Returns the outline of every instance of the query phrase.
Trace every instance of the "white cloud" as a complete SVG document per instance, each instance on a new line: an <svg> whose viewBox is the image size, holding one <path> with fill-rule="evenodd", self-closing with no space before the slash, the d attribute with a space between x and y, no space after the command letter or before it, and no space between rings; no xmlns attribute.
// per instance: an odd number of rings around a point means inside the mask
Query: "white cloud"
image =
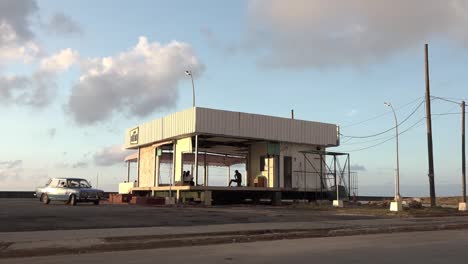
<svg viewBox="0 0 468 264"><path fill-rule="evenodd" d="M375 0L371 1L363 0L346 1L334 0L291 0L287 1L277 0L250 0L249 5L249 26L248 47L257 54L261 54L258 58L258 62L262 67L287 68L325 67L341 65L363 65L386 59L399 52L414 48L422 48L423 43L437 38L468 46L468 36L465 31L468 26L468 2L460 0L441 1L437 0L395 0L391 1L383 0Z"/></svg>
<svg viewBox="0 0 468 264"><path fill-rule="evenodd" d="M124 149L122 145L115 145L113 146L105 147L98 151L93 155L94 163L99 166L111 166L117 164L124 164L124 160L126 156L130 155L130 154L135 151L131 151Z"/></svg>
<svg viewBox="0 0 468 264"><path fill-rule="evenodd" d="M14 160L10 161L0 161L0 181L5 181L16 178L21 173L23 169L22 167L23 161L21 160Z"/></svg>
<svg viewBox="0 0 468 264"><path fill-rule="evenodd" d="M67 70L74 64L78 62L79 58L79 53L68 48L41 60L39 69L29 76L30 75L0 75L0 102L7 104L25 105L40 108L49 105L55 97L56 90L57 86L56 82L57 74Z"/></svg>
<svg viewBox="0 0 468 264"><path fill-rule="evenodd" d="M40 45L34 41L35 35L31 29L31 20L39 9L35 0L4 0L0 2L0 64L4 64L9 62L18 60L26 63L30 62L41 53Z"/></svg>
<svg viewBox="0 0 468 264"><path fill-rule="evenodd" d="M34 188L44 184L49 176L41 169L37 168L33 170L28 172L28 169L24 167L23 160L9 160L7 161L0 161L0 182L3 190L8 190L29 191L34 190Z"/></svg>
<svg viewBox="0 0 468 264"><path fill-rule="evenodd" d="M157 42L149 43L146 37L140 37L137 44L130 50L111 57L94 58L83 61L81 66L82 70L79 82L73 87L71 96L68 103L68 109L79 124L91 124L111 118L114 113L125 113L131 116L145 116L157 110L172 108L175 104L178 97L177 87L180 80L187 80L184 71L189 69L196 73L195 76L199 76L203 72L203 67L196 57L190 45L185 43L174 41L164 45Z"/></svg>
<svg viewBox="0 0 468 264"><path fill-rule="evenodd" d="M79 58L79 53L69 48L59 51L59 52L41 60L40 70L47 72L60 72L68 70L72 65L78 62Z"/></svg>
<svg viewBox="0 0 468 264"><path fill-rule="evenodd" d="M54 97L56 90L55 76L45 72L37 72L30 76L14 76L10 75L0 76L0 101L4 104L12 104L32 106L32 107L39 108L43 107L49 104Z"/></svg>

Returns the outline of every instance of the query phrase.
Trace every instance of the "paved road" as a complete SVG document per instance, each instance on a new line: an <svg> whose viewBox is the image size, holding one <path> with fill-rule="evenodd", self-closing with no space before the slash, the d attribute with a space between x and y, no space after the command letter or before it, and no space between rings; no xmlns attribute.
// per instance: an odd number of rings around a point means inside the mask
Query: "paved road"
<svg viewBox="0 0 468 264"><path fill-rule="evenodd" d="M436 263L467 263L468 230L456 230L454 231L444 231L422 232L359 236L319 238L235 244L150 250L98 253L93 254L62 256L13 259L2 259L0 263L39 263L49 264L60 263L156 263L202 263L206 264L231 263L292 263L296 264L305 263L411 263L417 264L421 263L425 264Z"/></svg>
<svg viewBox="0 0 468 264"><path fill-rule="evenodd" d="M106 228L139 227L164 226L190 226L223 224L278 222L302 222L326 220L342 220L375 219L379 217L363 216L341 216L331 212L324 212L314 210L264 206L224 206L205 208L175 208L125 205L104 205L80 204L76 207L68 206L61 202L57 202L46 205L41 204L37 199L0 199L0 232L51 230L87 229Z"/></svg>

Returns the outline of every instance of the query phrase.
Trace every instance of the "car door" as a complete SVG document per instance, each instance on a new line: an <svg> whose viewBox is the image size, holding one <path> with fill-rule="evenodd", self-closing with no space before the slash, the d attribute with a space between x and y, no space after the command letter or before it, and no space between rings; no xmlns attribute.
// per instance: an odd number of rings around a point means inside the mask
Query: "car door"
<svg viewBox="0 0 468 264"><path fill-rule="evenodd" d="M51 191L51 195L48 196L51 197L52 200L65 200L66 198L66 194L67 190L66 185L66 180L64 179L60 179L57 184Z"/></svg>
<svg viewBox="0 0 468 264"><path fill-rule="evenodd" d="M48 196L50 200L56 200L57 198L57 187L59 183L59 179L53 179L47 187L47 188L44 189L44 191Z"/></svg>

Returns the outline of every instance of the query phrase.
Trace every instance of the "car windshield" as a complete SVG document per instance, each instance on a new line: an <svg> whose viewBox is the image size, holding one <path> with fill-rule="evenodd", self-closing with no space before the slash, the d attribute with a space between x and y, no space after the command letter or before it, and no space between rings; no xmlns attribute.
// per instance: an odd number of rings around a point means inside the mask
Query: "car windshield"
<svg viewBox="0 0 468 264"><path fill-rule="evenodd" d="M82 179L71 179L67 180L67 186L70 188L90 188L91 186L86 180Z"/></svg>

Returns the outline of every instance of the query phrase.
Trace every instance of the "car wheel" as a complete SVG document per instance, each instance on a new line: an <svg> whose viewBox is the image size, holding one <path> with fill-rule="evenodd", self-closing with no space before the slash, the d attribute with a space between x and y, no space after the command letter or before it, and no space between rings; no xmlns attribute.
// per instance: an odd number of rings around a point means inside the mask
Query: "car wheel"
<svg viewBox="0 0 468 264"><path fill-rule="evenodd" d="M94 205L99 205L100 201L101 200L97 200L93 201Z"/></svg>
<svg viewBox="0 0 468 264"><path fill-rule="evenodd" d="M41 201L45 204L49 204L50 202L50 200L47 194L43 194L41 197Z"/></svg>
<svg viewBox="0 0 468 264"><path fill-rule="evenodd" d="M69 199L69 203L71 206L75 206L77 204L77 200L75 195L73 194L72 194Z"/></svg>

